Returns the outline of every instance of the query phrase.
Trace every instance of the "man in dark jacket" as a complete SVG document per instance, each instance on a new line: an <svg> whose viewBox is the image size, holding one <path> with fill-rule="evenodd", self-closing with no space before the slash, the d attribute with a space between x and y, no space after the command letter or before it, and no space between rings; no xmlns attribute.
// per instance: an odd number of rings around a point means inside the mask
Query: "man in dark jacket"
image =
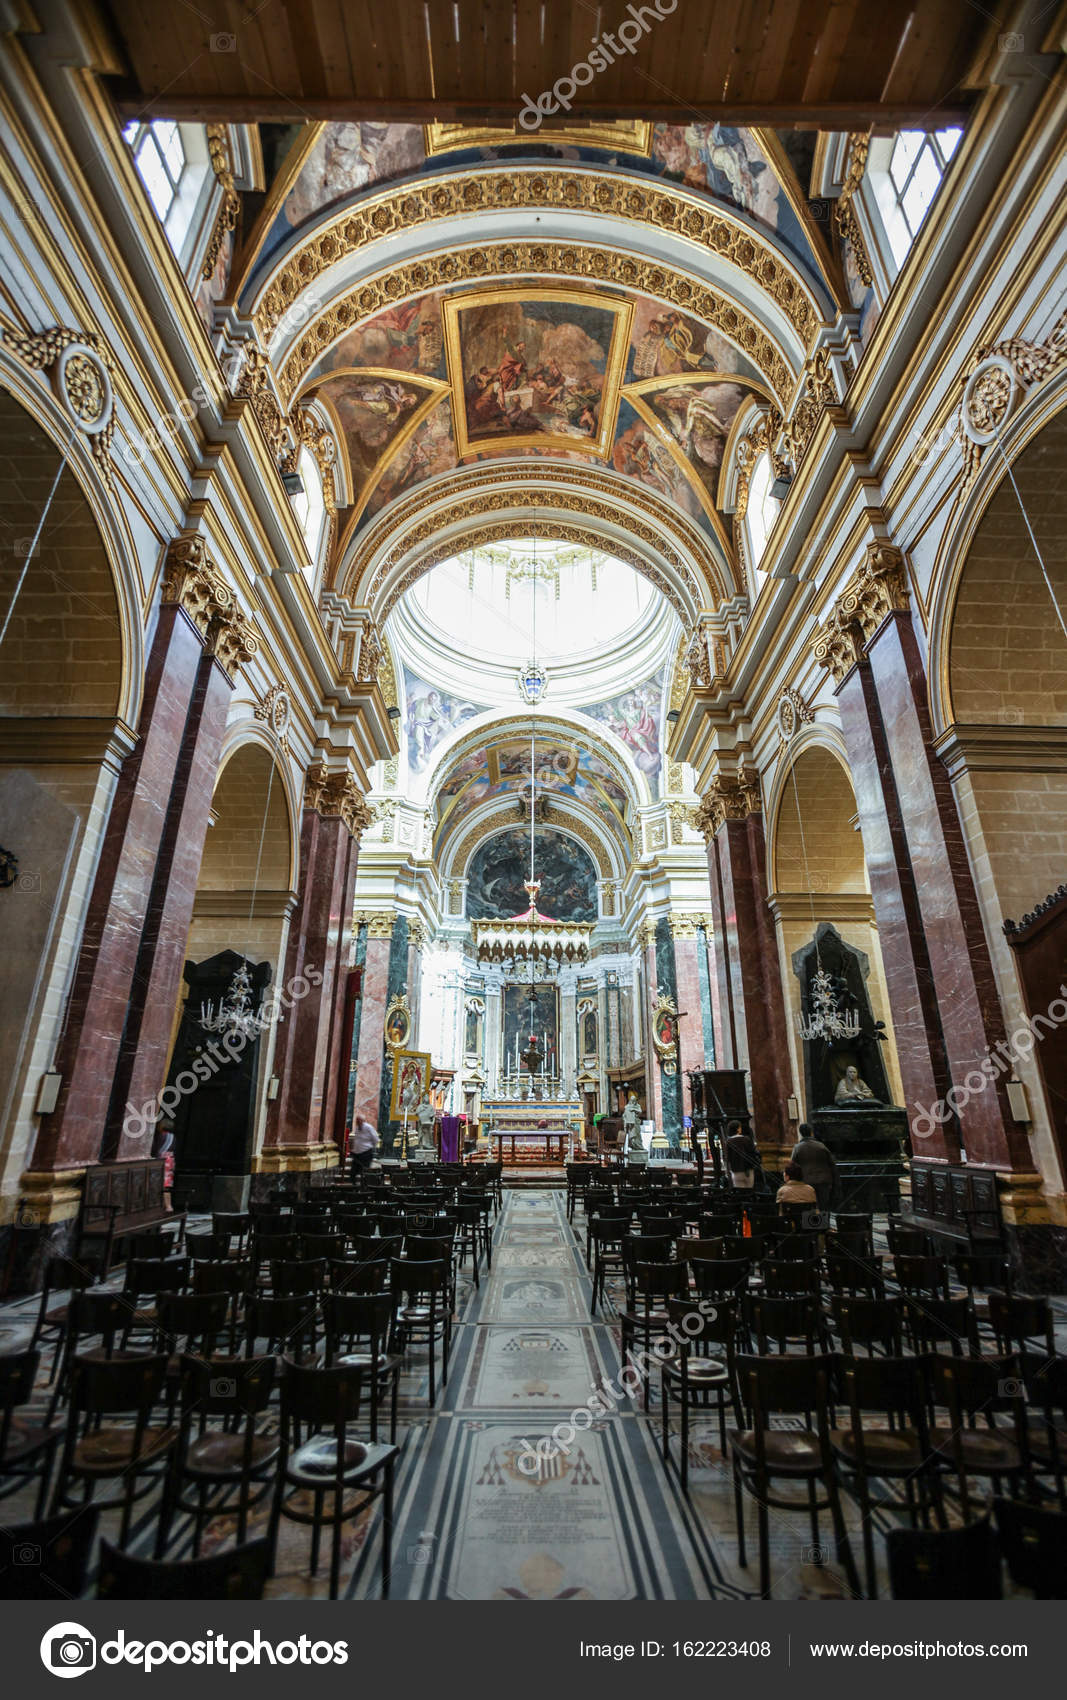
<svg viewBox="0 0 1067 1700"><path fill-rule="evenodd" d="M835 1160L829 1148L815 1137L810 1124L801 1124L799 1131L800 1137L791 1154L791 1162L800 1168L803 1181L812 1186L815 1192L820 1213L825 1215L830 1209L836 1170Z"/></svg>

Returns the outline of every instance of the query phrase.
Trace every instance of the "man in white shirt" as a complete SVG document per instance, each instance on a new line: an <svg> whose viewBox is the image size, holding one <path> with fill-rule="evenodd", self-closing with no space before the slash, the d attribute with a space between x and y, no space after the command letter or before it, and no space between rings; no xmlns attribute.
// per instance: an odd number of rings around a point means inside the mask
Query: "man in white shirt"
<svg viewBox="0 0 1067 1700"><path fill-rule="evenodd" d="M373 1161L375 1152L379 1144L379 1137L375 1128L361 1115L356 1113L349 1144L351 1173L353 1178L362 1170L369 1168Z"/></svg>

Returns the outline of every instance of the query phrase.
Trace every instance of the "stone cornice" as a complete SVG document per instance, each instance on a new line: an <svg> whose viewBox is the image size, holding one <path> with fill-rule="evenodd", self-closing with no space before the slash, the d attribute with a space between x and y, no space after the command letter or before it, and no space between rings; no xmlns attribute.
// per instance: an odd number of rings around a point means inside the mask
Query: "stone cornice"
<svg viewBox="0 0 1067 1700"><path fill-rule="evenodd" d="M953 779L970 771L1008 771L1019 774L1067 771L1067 726L1034 726L998 724L954 725L948 728L933 741L933 748Z"/></svg>

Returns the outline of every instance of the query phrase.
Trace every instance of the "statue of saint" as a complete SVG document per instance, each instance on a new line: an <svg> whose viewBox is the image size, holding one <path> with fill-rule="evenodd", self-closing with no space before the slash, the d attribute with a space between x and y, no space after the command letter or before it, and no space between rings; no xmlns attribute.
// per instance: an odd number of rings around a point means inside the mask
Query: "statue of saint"
<svg viewBox="0 0 1067 1700"><path fill-rule="evenodd" d="M418 1140L416 1150L414 1154L419 1161L437 1161L437 1152L434 1140L435 1113L428 1096L424 1096L416 1112L416 1119L418 1127Z"/></svg>
<svg viewBox="0 0 1067 1700"><path fill-rule="evenodd" d="M642 1114L636 1094L630 1093L623 1115L623 1146L626 1162L631 1165L642 1165L647 1163L648 1158L641 1131Z"/></svg>
<svg viewBox="0 0 1067 1700"><path fill-rule="evenodd" d="M875 1096L854 1065L849 1065L838 1083L835 1093L835 1104L852 1104L875 1105L880 1102Z"/></svg>

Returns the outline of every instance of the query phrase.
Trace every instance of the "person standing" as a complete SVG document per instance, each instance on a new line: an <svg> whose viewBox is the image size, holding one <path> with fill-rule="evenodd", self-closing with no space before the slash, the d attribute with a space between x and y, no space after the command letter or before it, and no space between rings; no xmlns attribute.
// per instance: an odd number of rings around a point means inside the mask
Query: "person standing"
<svg viewBox="0 0 1067 1700"><path fill-rule="evenodd" d="M377 1130L360 1114L356 1114L350 1140L350 1168L353 1181L361 1170L365 1170L371 1166L379 1142Z"/></svg>
<svg viewBox="0 0 1067 1700"><path fill-rule="evenodd" d="M744 1132L739 1122L729 1124L726 1145L727 1164L734 1189L753 1190L756 1185L757 1175L762 1173L762 1160L751 1132Z"/></svg>
<svg viewBox="0 0 1067 1700"><path fill-rule="evenodd" d="M819 1212L824 1215L830 1210L836 1172L835 1158L829 1148L814 1136L813 1128L804 1122L799 1129L799 1139L791 1154L791 1162L799 1167L803 1181L814 1189Z"/></svg>

